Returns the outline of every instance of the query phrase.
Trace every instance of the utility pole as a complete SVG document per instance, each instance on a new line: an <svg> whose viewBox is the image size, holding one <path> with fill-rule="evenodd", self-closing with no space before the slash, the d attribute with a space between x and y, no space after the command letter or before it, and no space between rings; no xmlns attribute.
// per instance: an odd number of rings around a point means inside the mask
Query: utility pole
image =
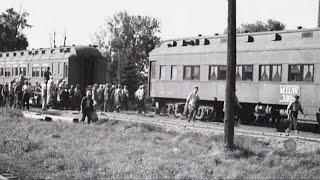
<svg viewBox="0 0 320 180"><path fill-rule="evenodd" d="M317 27L320 28L320 0L319 0L318 9L318 22Z"/></svg>
<svg viewBox="0 0 320 180"><path fill-rule="evenodd" d="M236 70L236 0L228 0L228 31L227 54L227 74L226 79L225 102L225 110L226 116L225 114L224 131L225 134L224 139L225 147L228 149L232 149L234 146L234 102L235 98L234 97L235 90Z"/></svg>
<svg viewBox="0 0 320 180"><path fill-rule="evenodd" d="M56 33L54 28L54 33L53 40L54 48L56 48L56 40L55 42L56 38Z"/></svg>
<svg viewBox="0 0 320 180"><path fill-rule="evenodd" d="M67 46L66 45L66 38L67 40L66 31L66 27L64 33L64 38L63 47Z"/></svg>

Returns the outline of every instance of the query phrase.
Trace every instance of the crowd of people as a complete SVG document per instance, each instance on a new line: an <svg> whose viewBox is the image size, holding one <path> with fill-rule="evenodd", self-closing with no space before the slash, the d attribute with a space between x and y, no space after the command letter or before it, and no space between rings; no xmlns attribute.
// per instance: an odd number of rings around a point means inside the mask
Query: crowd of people
<svg viewBox="0 0 320 180"><path fill-rule="evenodd" d="M22 76L17 80L15 79L8 83L0 84L0 107L4 107L17 108L29 110L31 102L32 106L41 107L43 111L50 109L75 110L80 110L83 114L83 116L88 117L88 122L90 122L91 118L88 114L97 111L111 112L115 111L117 112L129 110L129 99L130 99L128 87L126 85L122 86L121 84L117 85L105 84L96 84L90 85L83 89L80 88L79 84L69 86L64 79L55 82L49 68L44 73L44 79L42 83L36 82L33 86L30 81ZM137 109L139 113L145 112L145 88L142 84L135 93L134 95L136 103L135 109Z"/></svg>

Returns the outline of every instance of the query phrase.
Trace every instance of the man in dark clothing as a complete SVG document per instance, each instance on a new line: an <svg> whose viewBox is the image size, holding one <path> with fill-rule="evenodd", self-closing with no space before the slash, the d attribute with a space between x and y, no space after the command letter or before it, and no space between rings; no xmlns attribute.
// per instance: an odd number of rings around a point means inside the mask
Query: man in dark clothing
<svg viewBox="0 0 320 180"><path fill-rule="evenodd" d="M110 85L107 83L104 91L104 111L107 112L109 111L111 95Z"/></svg>
<svg viewBox="0 0 320 180"><path fill-rule="evenodd" d="M287 108L287 110L290 121L289 127L286 129L286 133L290 133L290 131L293 125L295 132L295 134L298 134L297 119L299 110L303 115L304 113L302 109L301 104L299 101L299 97L300 96L296 95L294 97L295 100L290 103Z"/></svg>
<svg viewBox="0 0 320 180"><path fill-rule="evenodd" d="M23 99L22 84L18 82L17 82L14 90L15 96L15 103L14 103L16 108L22 108L22 97Z"/></svg>
<svg viewBox="0 0 320 180"><path fill-rule="evenodd" d="M82 98L81 103L81 108L82 118L81 122L84 122L86 117L87 117L88 121L87 121L89 125L91 121L91 116L94 111L92 95L92 92L91 91L87 91L86 96Z"/></svg>
<svg viewBox="0 0 320 180"><path fill-rule="evenodd" d="M50 78L51 74L52 75L50 71L50 67L47 67L47 71L45 71L43 75L45 79L46 84Z"/></svg>

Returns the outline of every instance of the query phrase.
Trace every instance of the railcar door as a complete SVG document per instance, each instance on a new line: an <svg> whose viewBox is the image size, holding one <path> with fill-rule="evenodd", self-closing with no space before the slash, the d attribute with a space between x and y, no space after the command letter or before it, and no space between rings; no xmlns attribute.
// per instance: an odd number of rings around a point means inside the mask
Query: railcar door
<svg viewBox="0 0 320 180"><path fill-rule="evenodd" d="M149 94L149 97L154 97L155 93L154 95L154 85L156 77L156 61L150 61L149 68L149 92L148 90Z"/></svg>
<svg viewBox="0 0 320 180"><path fill-rule="evenodd" d="M92 59L88 59L86 62L86 66L84 66L85 70L85 82L86 86L91 85L93 85L95 83L94 80L94 73L95 67L94 69L95 65L94 66L95 61Z"/></svg>

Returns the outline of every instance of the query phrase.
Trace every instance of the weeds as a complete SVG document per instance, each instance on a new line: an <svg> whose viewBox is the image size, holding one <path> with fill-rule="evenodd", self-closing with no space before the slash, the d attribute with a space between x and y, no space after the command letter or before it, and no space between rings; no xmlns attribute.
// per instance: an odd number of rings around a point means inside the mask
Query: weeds
<svg viewBox="0 0 320 180"><path fill-rule="evenodd" d="M262 179L289 178L320 179L320 149L305 154L297 152L284 152L281 147L272 146L275 142L242 136L235 136L235 142L238 148L231 152L223 152L223 136L214 134L204 135L199 133L170 130L150 124L138 123L128 123L107 119L102 119L92 125L76 123L72 124L55 122L47 123L22 118L21 111L1 109L0 122L0 173L8 172L17 175L22 179L95 179L116 178L129 179L136 178L161 179L165 178L190 179L232 179L236 178L243 179Z"/></svg>

